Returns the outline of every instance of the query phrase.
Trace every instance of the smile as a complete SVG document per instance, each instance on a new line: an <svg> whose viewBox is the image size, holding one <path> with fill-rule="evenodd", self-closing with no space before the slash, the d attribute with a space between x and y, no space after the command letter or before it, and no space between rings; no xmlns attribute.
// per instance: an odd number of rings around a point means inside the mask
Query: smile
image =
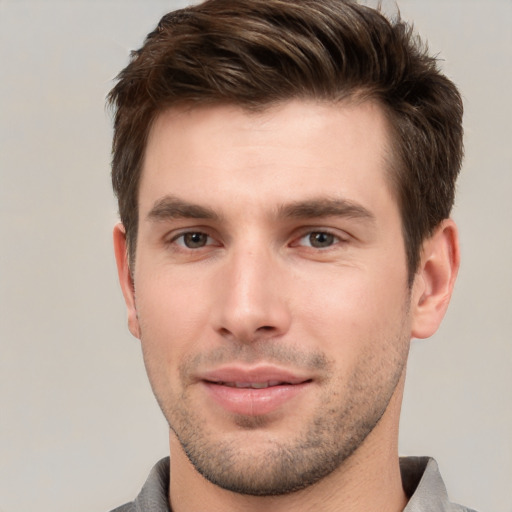
<svg viewBox="0 0 512 512"><path fill-rule="evenodd" d="M268 366L262 366L250 368L232 366L218 369L200 375L198 380L206 396L207 407L212 407L216 410L220 409L229 413L246 416L260 416L269 414L273 412L290 410L289 406L310 389L313 381L310 375L302 375L279 368Z"/></svg>
<svg viewBox="0 0 512 512"><path fill-rule="evenodd" d="M271 387L279 386L284 385L293 385L289 383L282 381L269 381L267 382L211 382L214 384L237 388L265 389Z"/></svg>

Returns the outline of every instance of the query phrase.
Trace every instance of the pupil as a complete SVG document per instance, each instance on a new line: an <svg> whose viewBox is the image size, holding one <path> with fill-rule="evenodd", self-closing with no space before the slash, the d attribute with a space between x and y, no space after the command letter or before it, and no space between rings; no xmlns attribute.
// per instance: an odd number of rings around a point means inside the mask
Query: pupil
<svg viewBox="0 0 512 512"><path fill-rule="evenodd" d="M326 247L332 245L334 238L332 234L320 232L310 234L310 241L312 246L317 248L322 247Z"/></svg>
<svg viewBox="0 0 512 512"><path fill-rule="evenodd" d="M202 233L186 233L184 239L185 245L190 248L194 248L203 247L206 243L206 235Z"/></svg>

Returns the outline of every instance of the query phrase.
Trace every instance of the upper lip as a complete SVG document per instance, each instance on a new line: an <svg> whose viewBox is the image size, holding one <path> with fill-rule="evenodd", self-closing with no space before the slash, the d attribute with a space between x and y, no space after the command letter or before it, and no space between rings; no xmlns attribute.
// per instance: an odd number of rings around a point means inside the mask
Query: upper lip
<svg viewBox="0 0 512 512"><path fill-rule="evenodd" d="M247 387L253 384L263 384L274 385L285 384L296 385L311 380L311 376L304 376L292 371L274 366L261 365L252 367L234 366L226 366L212 370L203 372L198 375L198 380L228 385L239 385L239 387Z"/></svg>

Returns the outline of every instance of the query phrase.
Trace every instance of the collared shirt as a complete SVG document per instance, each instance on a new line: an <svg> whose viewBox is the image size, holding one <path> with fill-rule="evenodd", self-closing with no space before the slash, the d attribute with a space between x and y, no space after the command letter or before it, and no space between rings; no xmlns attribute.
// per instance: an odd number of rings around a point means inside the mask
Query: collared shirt
<svg viewBox="0 0 512 512"><path fill-rule="evenodd" d="M403 512L474 512L473 510L449 502L446 489L438 469L438 465L434 459L427 457L408 457L400 459L400 465L403 487L409 501ZM152 469L149 476L140 493L134 501L117 508L110 512L171 512L168 500L169 472L169 456L159 461Z"/></svg>

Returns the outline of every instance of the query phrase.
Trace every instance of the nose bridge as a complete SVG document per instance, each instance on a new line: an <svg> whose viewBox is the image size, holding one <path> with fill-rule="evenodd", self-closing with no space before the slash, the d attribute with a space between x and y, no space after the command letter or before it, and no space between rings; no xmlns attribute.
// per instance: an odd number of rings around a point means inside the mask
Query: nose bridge
<svg viewBox="0 0 512 512"><path fill-rule="evenodd" d="M284 283L284 277L280 269L279 258L268 244L253 239L249 242L234 245L230 250L224 266L222 282L218 283L220 294L218 307L218 328L225 335L229 335L242 342L249 342L264 336L275 336L283 333L288 329L290 319Z"/></svg>

